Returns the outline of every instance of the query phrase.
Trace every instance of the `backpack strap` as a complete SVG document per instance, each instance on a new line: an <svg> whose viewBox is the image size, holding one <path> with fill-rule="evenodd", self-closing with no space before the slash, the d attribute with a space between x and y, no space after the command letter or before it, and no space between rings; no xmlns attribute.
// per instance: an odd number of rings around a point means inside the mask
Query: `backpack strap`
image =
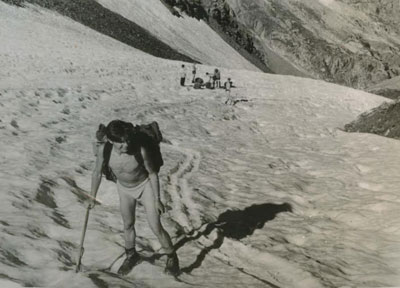
<svg viewBox="0 0 400 288"><path fill-rule="evenodd" d="M144 161L143 156L141 152L142 147L150 152L152 166L158 174L163 162L159 144L163 139L157 122L155 121L149 124L144 125L147 132L142 130L143 126L137 125L133 128L128 140L128 148L129 146L128 154L133 155L138 163L140 165L144 165ZM115 182L118 180L110 167L109 168L109 163L113 146L108 140L104 145L103 156L103 166L102 171L108 181L109 180ZM151 137L148 130L151 130L150 134L155 137Z"/></svg>
<svg viewBox="0 0 400 288"><path fill-rule="evenodd" d="M158 143L162 142L163 138L163 137L158 124L156 121L153 121L153 122L148 125L151 127L151 128L155 137L155 139L157 142Z"/></svg>

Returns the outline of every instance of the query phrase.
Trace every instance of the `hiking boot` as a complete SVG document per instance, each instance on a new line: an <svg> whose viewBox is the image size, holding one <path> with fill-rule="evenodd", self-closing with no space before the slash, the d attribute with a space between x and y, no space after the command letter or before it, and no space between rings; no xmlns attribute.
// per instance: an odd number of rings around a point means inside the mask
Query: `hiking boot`
<svg viewBox="0 0 400 288"><path fill-rule="evenodd" d="M166 267L165 268L165 273L175 276L176 276L179 274L180 270L179 265L179 261L176 252L174 252L172 253L167 255Z"/></svg>
<svg viewBox="0 0 400 288"><path fill-rule="evenodd" d="M126 258L123 263L120 267L117 274L124 275L128 274L139 261L140 259L140 255L136 252L134 248L130 249L126 249Z"/></svg>

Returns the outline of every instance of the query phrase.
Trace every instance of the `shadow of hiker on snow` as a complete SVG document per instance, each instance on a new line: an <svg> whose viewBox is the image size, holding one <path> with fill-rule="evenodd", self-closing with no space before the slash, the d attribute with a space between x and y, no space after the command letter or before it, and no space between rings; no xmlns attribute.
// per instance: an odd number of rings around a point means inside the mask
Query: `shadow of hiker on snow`
<svg viewBox="0 0 400 288"><path fill-rule="evenodd" d="M188 242L198 239L202 236L207 236L215 229L217 229L217 237L212 245L204 248L199 254L194 262L188 266L181 269L181 272L190 273L195 269L201 266L206 256L211 250L220 248L222 245L225 237L239 240L245 237L252 235L256 229L261 229L265 223L274 219L278 213L285 212L292 212L292 208L290 204L286 203L280 204L273 204L268 203L262 204L253 205L242 210L228 210L219 215L217 221L206 225L204 231L194 231L192 236L186 236L175 244L176 251Z"/></svg>

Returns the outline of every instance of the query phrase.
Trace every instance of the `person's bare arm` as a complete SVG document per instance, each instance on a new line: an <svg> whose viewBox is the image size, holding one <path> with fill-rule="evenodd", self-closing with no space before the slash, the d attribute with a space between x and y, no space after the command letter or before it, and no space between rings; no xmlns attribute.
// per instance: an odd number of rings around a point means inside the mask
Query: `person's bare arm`
<svg viewBox="0 0 400 288"><path fill-rule="evenodd" d="M92 173L91 184L91 193L90 193L93 198L89 203L91 209L94 207L95 203L94 199L95 199L101 182L102 176L102 168L104 159L103 156L104 144L102 144L97 146L96 156L96 162Z"/></svg>

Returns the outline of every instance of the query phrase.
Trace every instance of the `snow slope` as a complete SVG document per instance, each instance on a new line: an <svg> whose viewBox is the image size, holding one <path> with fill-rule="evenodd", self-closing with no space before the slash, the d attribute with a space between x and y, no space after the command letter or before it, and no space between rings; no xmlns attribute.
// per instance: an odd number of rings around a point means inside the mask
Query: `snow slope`
<svg viewBox="0 0 400 288"><path fill-rule="evenodd" d="M382 103L385 99L368 93L313 80L236 70L223 70L223 75L231 75L237 88L232 89L232 97L239 102L234 106L223 105L227 95L223 90L194 90L190 87L181 88L178 83L179 62L157 59L43 9L11 7L0 1L0 67L0 134L2 146L0 173L2 188L0 196L0 287L40 286L63 287L376 287L400 286L400 276L398 172L400 168L400 146L398 141L367 134L347 134L338 129L361 113ZM163 198L168 209L161 219L175 242L182 269L181 282L163 273L165 257L155 257L154 264L143 262L124 278L102 271L108 268L115 272L122 259L117 257L123 252L122 226L116 190L112 183L103 180L98 197L102 203L91 212L83 256L84 273L74 273L74 265L85 209L82 193L90 188L91 169L94 163L92 143L97 125L115 118L141 123L158 120L167 141L161 145L165 162L161 172ZM143 207L139 206L137 212L138 250L160 252L160 246L146 223ZM211 67L199 66L200 72L210 71Z"/></svg>
<svg viewBox="0 0 400 288"><path fill-rule="evenodd" d="M144 1L138 0L96 0L103 6L117 13L141 26L149 31L158 38L180 52L204 64L209 65L221 66L226 68L243 69L258 71L258 68L251 64L229 45L220 38L218 34L207 25L204 21L200 21L185 14L179 18L175 16L164 6L160 0L148 0Z"/></svg>

